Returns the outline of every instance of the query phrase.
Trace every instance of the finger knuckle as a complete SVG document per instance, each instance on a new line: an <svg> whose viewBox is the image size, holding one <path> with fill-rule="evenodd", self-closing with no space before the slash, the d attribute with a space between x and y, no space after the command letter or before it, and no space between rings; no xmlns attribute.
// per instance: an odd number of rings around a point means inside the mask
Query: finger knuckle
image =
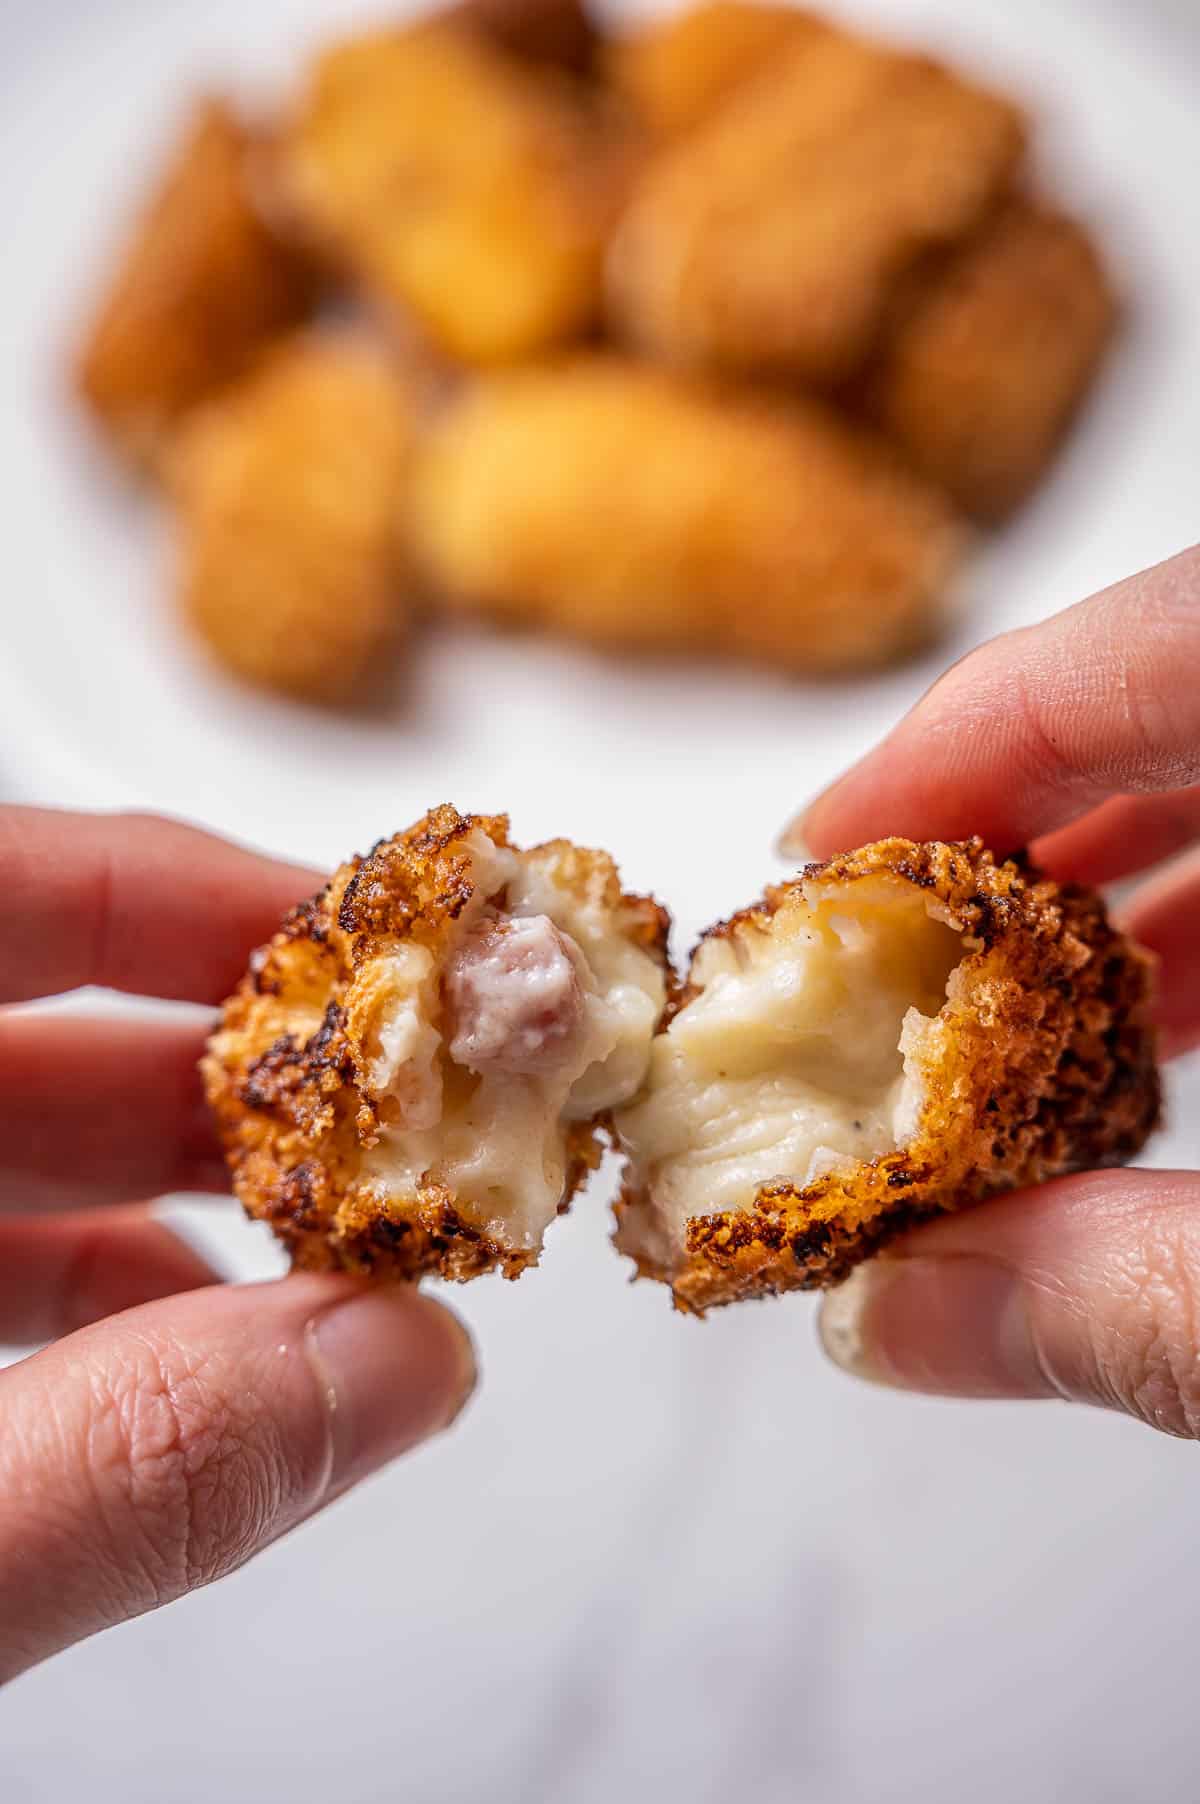
<svg viewBox="0 0 1200 1804"><path fill-rule="evenodd" d="M1010 717L1014 725L1007 749L1012 777L1018 783L1027 781L1041 786L1052 785L1067 793L1092 782L1094 775L1085 759L1081 759L1065 714L1047 692L1040 671L1032 671L1019 656L1011 658L1005 677Z"/></svg>
<svg viewBox="0 0 1200 1804"><path fill-rule="evenodd" d="M1149 1227L1118 1279L1116 1310L1098 1359L1116 1401L1154 1427L1182 1438L1200 1439L1200 1307L1200 1252L1193 1229L1175 1221Z"/></svg>
<svg viewBox="0 0 1200 1804"><path fill-rule="evenodd" d="M147 1338L134 1340L98 1379L93 1434L94 1480L114 1559L138 1594L137 1607L163 1604L233 1569L266 1538L289 1484L282 1449L266 1423L246 1419L223 1393L203 1352Z"/></svg>

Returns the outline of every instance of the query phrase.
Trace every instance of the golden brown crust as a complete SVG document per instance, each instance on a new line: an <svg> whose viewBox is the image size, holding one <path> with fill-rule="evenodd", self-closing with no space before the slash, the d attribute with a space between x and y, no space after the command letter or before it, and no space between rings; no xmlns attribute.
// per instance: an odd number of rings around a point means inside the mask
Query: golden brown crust
<svg viewBox="0 0 1200 1804"><path fill-rule="evenodd" d="M461 1281L495 1268L511 1279L537 1260L537 1251L506 1243L483 1232L445 1185L426 1175L412 1196L396 1196L363 1179L363 1162L387 1121L388 1099L377 1097L368 1080L379 1022L369 982L355 981L373 956L409 941L441 955L473 893L471 836L486 835L498 848L510 845L504 816L465 816L443 805L408 829L340 867L320 893L293 911L270 942L253 955L247 974L228 1002L201 1066L238 1197L249 1215L268 1222L302 1268L348 1270L385 1278L412 1278L428 1272ZM650 898L625 896L608 856L571 846L563 881L584 891L597 885L618 911L620 929L666 967L667 916ZM601 1155L600 1120L571 1123L568 1132L564 1208Z"/></svg>
<svg viewBox="0 0 1200 1804"><path fill-rule="evenodd" d="M763 900L711 931L728 937L761 931L800 884L835 886L881 876L917 888L961 928L967 952L952 981L931 1068L924 1071L925 1101L914 1137L900 1150L822 1177L801 1189L784 1178L759 1188L752 1207L689 1219L683 1269L666 1271L641 1260L641 1273L671 1282L677 1306L695 1312L744 1298L834 1284L890 1237L932 1215L1077 1170L1117 1164L1134 1155L1158 1123L1160 1096L1151 1013L1153 959L1110 925L1102 900L1091 890L1057 884L1015 861L998 864L980 842L919 844L894 838L808 868L795 881L768 889ZM618 1205L618 1220L651 1200L631 1178Z"/></svg>
<svg viewBox="0 0 1200 1804"><path fill-rule="evenodd" d="M1045 471L1112 338L1118 315L1117 299L1093 241L1079 224L1034 202L1017 201L968 244L918 281L899 307L866 378L867 411L921 471L940 484L968 511L983 519L999 521L1028 495Z"/></svg>
<svg viewBox="0 0 1200 1804"><path fill-rule="evenodd" d="M802 398L774 403L612 357L581 356L478 379L450 406L418 450L410 493L413 552L443 604L576 635L600 645L724 652L814 673L877 665L907 653L937 632L964 539L942 496L908 474L886 447Z"/></svg>
<svg viewBox="0 0 1200 1804"><path fill-rule="evenodd" d="M197 105L152 198L144 210L91 327L78 364L78 389L125 453L142 462L155 459L170 428L183 413L243 371L269 338L304 316L312 297L311 271L269 228L255 203L250 168L256 141L225 102L212 98Z"/></svg>
<svg viewBox="0 0 1200 1804"><path fill-rule="evenodd" d="M616 327L646 352L681 364L773 373L825 384L845 380L862 365L898 282L921 257L970 233L1011 182L1024 148L1024 122L1016 108L926 59L901 55L847 34L827 31L785 46L692 131L666 147L638 182L613 242L608 271L610 311Z"/></svg>
<svg viewBox="0 0 1200 1804"><path fill-rule="evenodd" d="M222 664L245 680L310 700L338 702L351 692L405 625L407 586L399 518L415 409L395 368L379 348L356 334L311 330L280 341L253 372L187 421L168 460L179 522L182 602L186 617Z"/></svg>

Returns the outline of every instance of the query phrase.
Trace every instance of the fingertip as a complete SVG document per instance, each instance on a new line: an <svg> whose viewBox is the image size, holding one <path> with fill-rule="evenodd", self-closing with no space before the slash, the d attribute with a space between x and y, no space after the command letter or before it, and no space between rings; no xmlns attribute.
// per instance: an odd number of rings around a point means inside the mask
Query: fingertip
<svg viewBox="0 0 1200 1804"><path fill-rule="evenodd" d="M776 843L778 855L801 864L831 857L857 843L861 843L861 838L848 840L841 829L842 799L849 791L858 766L854 766L809 801L787 824Z"/></svg>
<svg viewBox="0 0 1200 1804"><path fill-rule="evenodd" d="M341 1274L300 1274L258 1285L220 1285L123 1313L0 1372L12 1509L0 1512L0 1682L72 1641L166 1602L236 1568L392 1457L450 1424L473 1387L474 1357L466 1332L448 1310L412 1289L372 1287Z"/></svg>
<svg viewBox="0 0 1200 1804"><path fill-rule="evenodd" d="M332 1487L340 1489L451 1426L475 1388L477 1366L472 1340L460 1320L444 1305L407 1283L387 1286L361 1286L311 1317L306 1328L306 1349L329 1407L333 1439Z"/></svg>
<svg viewBox="0 0 1200 1804"><path fill-rule="evenodd" d="M977 1398L1043 1398L1058 1394L1043 1368L1033 1337L1024 1284L1010 1268L983 1255L877 1257L856 1269L842 1286L824 1298L818 1324L822 1347L833 1362L850 1374L876 1384L931 1394Z"/></svg>
<svg viewBox="0 0 1200 1804"><path fill-rule="evenodd" d="M806 811L793 818L776 840L776 852L780 857L799 864L810 862L812 855L811 845L806 832Z"/></svg>

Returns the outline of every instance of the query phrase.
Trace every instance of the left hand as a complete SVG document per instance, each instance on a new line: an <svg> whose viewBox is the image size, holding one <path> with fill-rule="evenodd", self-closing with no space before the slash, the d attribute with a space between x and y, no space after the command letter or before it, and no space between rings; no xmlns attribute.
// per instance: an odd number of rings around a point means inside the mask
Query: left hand
<svg viewBox="0 0 1200 1804"><path fill-rule="evenodd" d="M0 1373L0 1682L85 1635L161 1604L232 1569L386 1461L449 1423L474 1382L468 1337L447 1310L409 1287L371 1290L350 1277L299 1275L259 1286L227 1286L135 1198L228 1186L195 1069L206 1027L37 1011L0 1013L0 1342L58 1341ZM252 949L317 879L165 820L0 808L0 1003L13 1004L88 984L212 1005L234 986Z"/></svg>

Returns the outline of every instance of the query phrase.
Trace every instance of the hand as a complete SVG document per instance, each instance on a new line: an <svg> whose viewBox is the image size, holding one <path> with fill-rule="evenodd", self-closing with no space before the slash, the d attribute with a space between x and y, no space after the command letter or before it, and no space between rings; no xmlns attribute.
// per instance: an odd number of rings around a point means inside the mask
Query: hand
<svg viewBox="0 0 1200 1804"><path fill-rule="evenodd" d="M956 839L978 833L999 852L1030 844L1033 858L1056 877L1100 884L1138 872L1200 842L1200 547L1141 574L1033 628L1002 636L951 668L881 746L815 802L784 838L824 856L886 835ZM824 1302L821 1331L827 1351L848 1369L886 1384L956 1396L1059 1397L1115 1407L1174 1434L1200 1438L1200 1174L1129 1171L1071 1177L923 1226L865 1266ZM1194 853L1141 884L1124 909L1124 924L1161 959L1160 1023L1167 1055L1200 1043L1200 856Z"/></svg>
<svg viewBox="0 0 1200 1804"><path fill-rule="evenodd" d="M195 1071L205 1029L161 1020L139 1023L33 1010L0 1017L0 1342L61 1340L0 1373L0 1681L96 1630L158 1606L231 1570L383 1463L452 1421L474 1381L469 1340L448 1311L410 1288L369 1291L350 1277L299 1275L259 1286L219 1286L207 1266L132 1198L226 1185ZM87 984L211 1005L234 985L250 952L315 879L167 821L0 808L0 1002L15 1003Z"/></svg>

